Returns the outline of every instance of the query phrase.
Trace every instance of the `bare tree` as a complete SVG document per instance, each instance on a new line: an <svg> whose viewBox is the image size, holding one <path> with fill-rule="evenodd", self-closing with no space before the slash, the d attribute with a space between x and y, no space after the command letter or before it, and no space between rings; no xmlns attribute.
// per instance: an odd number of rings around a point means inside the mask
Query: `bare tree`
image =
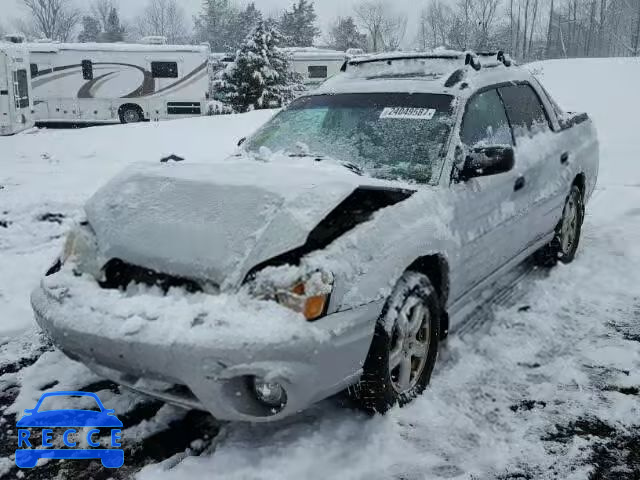
<svg viewBox="0 0 640 480"><path fill-rule="evenodd" d="M102 30L106 31L108 27L109 15L113 9L118 9L118 5L116 0L92 0L90 5L90 9L92 16L96 18L100 23Z"/></svg>
<svg viewBox="0 0 640 480"><path fill-rule="evenodd" d="M417 42L420 49L423 50L427 50L430 45L435 45L436 41L434 31L430 27L430 23L428 15L428 8L423 8L420 13L419 19L418 30L418 38Z"/></svg>
<svg viewBox="0 0 640 480"><path fill-rule="evenodd" d="M383 47L385 51L397 51L401 46L406 34L408 19L406 15L401 15L395 16L391 15L383 24L382 33L382 37Z"/></svg>
<svg viewBox="0 0 640 480"><path fill-rule="evenodd" d="M425 9L423 9L421 16L421 25L427 30L423 33L429 44L434 47L439 46L447 46L450 42L449 37L453 12L450 7L440 0L431 0Z"/></svg>
<svg viewBox="0 0 640 480"><path fill-rule="evenodd" d="M546 43L545 52L545 56L549 58L551 48L552 36L553 29L554 11L554 0L551 0L548 23Z"/></svg>
<svg viewBox="0 0 640 480"><path fill-rule="evenodd" d="M373 52L396 50L402 42L406 33L407 21L406 15L396 15L388 3L383 0L365 0L355 6L354 13L362 28L367 31L371 44Z"/></svg>
<svg viewBox="0 0 640 480"><path fill-rule="evenodd" d="M496 13L501 0L476 0L471 6L478 32L475 42L475 48L482 49L487 48L489 45L490 36L496 19Z"/></svg>
<svg viewBox="0 0 640 480"><path fill-rule="evenodd" d="M632 35L633 52L634 56L640 56L640 1L636 0L637 6L636 18L635 23L634 32Z"/></svg>
<svg viewBox="0 0 640 480"><path fill-rule="evenodd" d="M189 32L185 11L175 0L149 0L137 22L138 29L141 36L161 36L166 37L169 43L182 43L187 39Z"/></svg>
<svg viewBox="0 0 640 480"><path fill-rule="evenodd" d="M23 4L29 11L31 15L31 28L35 34L54 40L63 41L67 41L70 39L74 29L79 22L81 16L80 11L73 7L70 0L22 0Z"/></svg>
<svg viewBox="0 0 640 480"><path fill-rule="evenodd" d="M532 56L535 27L537 17L539 0L534 0L533 10L530 28L529 41L527 51L530 57Z"/></svg>

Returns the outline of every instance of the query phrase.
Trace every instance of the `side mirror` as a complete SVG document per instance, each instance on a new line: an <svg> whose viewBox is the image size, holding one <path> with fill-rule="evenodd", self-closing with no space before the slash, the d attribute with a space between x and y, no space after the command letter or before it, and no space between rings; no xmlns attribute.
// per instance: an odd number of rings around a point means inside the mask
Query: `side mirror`
<svg viewBox="0 0 640 480"><path fill-rule="evenodd" d="M458 179L464 182L473 178L496 175L510 171L514 168L515 162L515 157L513 148L508 146L494 146L490 147L482 147L473 149L467 156L461 171L458 173Z"/></svg>

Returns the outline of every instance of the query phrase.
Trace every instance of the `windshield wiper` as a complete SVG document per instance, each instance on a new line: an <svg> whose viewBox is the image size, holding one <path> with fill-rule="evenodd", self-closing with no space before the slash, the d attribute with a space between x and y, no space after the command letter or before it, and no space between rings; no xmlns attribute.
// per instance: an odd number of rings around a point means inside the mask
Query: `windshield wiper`
<svg viewBox="0 0 640 480"><path fill-rule="evenodd" d="M291 153L287 155L291 158L311 158L317 162L329 161L338 165L340 165L348 169L354 173L360 176L364 176L364 171L360 166L354 163L346 161L336 159L319 154L309 153Z"/></svg>

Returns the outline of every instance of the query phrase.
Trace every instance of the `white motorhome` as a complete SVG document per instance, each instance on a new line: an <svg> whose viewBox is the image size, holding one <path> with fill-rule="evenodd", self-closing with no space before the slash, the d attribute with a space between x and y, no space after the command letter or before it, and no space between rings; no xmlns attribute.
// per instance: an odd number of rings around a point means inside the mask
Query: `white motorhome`
<svg viewBox="0 0 640 480"><path fill-rule="evenodd" d="M175 46L171 45L82 43L74 44L52 43L33 43L28 45L31 55L30 73L32 77L36 122L41 123L133 123L146 120L163 120L205 114L209 86L208 71L209 48L205 46Z"/></svg>
<svg viewBox="0 0 640 480"><path fill-rule="evenodd" d="M305 47L301 48L290 48L284 49L291 54L291 66L292 70L302 75L306 85L311 86L317 85L340 72L341 68L347 59L347 53L339 51L312 47Z"/></svg>
<svg viewBox="0 0 640 480"><path fill-rule="evenodd" d="M0 135L11 135L32 127L34 124L29 65L29 55L23 44L17 43L7 43L0 41Z"/></svg>

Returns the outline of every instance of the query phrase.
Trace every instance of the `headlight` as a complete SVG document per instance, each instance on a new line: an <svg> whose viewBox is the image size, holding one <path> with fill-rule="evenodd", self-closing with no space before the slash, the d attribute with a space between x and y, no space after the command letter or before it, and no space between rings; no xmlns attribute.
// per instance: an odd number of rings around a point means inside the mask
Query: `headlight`
<svg viewBox="0 0 640 480"><path fill-rule="evenodd" d="M60 257L61 266L72 259L74 262L74 267L78 272L90 274L98 278L101 274L101 262L99 256L99 250L95 234L87 222L83 222L74 227L68 234Z"/></svg>
<svg viewBox="0 0 640 480"><path fill-rule="evenodd" d="M333 288L333 275L327 272L317 271L307 275L298 281L285 284L288 275L281 276L274 273L277 269L268 269L260 273L254 286L253 291L254 295L267 299L271 299L284 306L305 316L308 321L317 320L326 314ZM281 281L276 280L280 277Z"/></svg>

